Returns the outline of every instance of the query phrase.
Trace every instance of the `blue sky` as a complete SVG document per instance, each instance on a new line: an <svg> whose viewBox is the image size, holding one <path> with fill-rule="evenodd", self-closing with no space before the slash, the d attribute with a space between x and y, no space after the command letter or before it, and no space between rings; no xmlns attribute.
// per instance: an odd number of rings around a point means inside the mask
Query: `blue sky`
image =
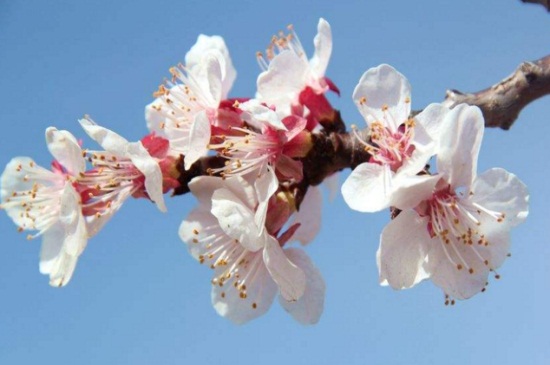
<svg viewBox="0 0 550 365"><path fill-rule="evenodd" d="M39 240L27 242L4 213L0 219L0 291L0 364L152 364L210 363L423 364L547 364L550 357L549 315L550 269L548 169L546 136L550 133L550 100L545 97L526 108L511 131L486 130L478 170L499 166L517 174L529 187L531 200L529 220L513 232L512 256L499 271L503 279L491 281L487 292L449 308L443 305L443 293L429 282L401 293L378 285L375 257L380 232L389 219L386 213L367 215L348 210L340 196L324 206L322 232L307 250L327 281L326 309L318 325L305 328L292 320L276 303L264 317L239 327L218 316L210 305L210 270L195 263L176 234L180 223L195 204L191 196L171 198L164 216L145 200L130 201L90 242L68 287L53 289L38 271ZM436 1L348 1L341 5L333 1L126 1L0 1L0 120L3 126L0 161L3 167L13 156L31 156L44 166L51 161L44 142L44 129L52 125L85 138L76 120L85 114L133 141L147 133L143 110L171 66L181 61L200 33L224 36L239 76L230 96L252 96L258 71L254 52L264 49L273 34L291 22L309 52L319 16L331 22L334 42L333 55L327 74L341 89L342 97L332 99L348 124L363 122L350 97L363 71L384 62L392 65L408 77L413 87L413 109L441 100L447 88L473 92L505 78L522 60L533 60L548 54L550 17L542 7L500 0L448 2Z"/></svg>

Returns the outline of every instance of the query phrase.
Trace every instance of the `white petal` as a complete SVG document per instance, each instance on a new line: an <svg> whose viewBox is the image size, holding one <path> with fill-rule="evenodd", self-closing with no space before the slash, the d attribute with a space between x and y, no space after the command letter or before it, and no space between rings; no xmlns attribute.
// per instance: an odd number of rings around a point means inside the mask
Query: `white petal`
<svg viewBox="0 0 550 365"><path fill-rule="evenodd" d="M455 252L452 246L444 244L439 238L436 237L431 240L431 249L429 253L427 262L425 264L425 270L430 273L431 280L447 294L457 299L466 299L480 292L486 285L489 269L477 255L470 246L460 243L453 245L466 263L474 269L473 274L469 274L469 268L465 266ZM483 258L490 257L485 252L481 244L473 246ZM464 265L459 271L458 264ZM449 259L448 256L452 258L452 263Z"/></svg>
<svg viewBox="0 0 550 365"><path fill-rule="evenodd" d="M222 77L222 67L223 67L220 63L221 55L217 52L211 52L204 57L203 64L202 68L203 68L205 75L205 80L207 83L207 89L205 89L209 92L205 96L207 97L208 105L212 108L217 108L219 104L222 99L223 90Z"/></svg>
<svg viewBox="0 0 550 365"><path fill-rule="evenodd" d="M396 131L398 126L403 123L408 119L410 112L410 108L411 86L406 78L392 67L386 64L382 64L365 72L361 78L353 93L353 99L358 107L360 112L368 123L375 121L375 120L383 122L391 129ZM381 110L387 106L387 111Z"/></svg>
<svg viewBox="0 0 550 365"><path fill-rule="evenodd" d="M16 225L28 229L35 226L36 212L29 213L31 216L27 215L28 204L25 206L21 203L27 200L32 203L32 196L26 195L20 195L23 191L25 194L32 189L34 184L38 184L41 186L40 191L45 190L50 191L45 195L50 198L42 203L47 206L47 211L58 209L59 200L59 196L66 182L66 178L62 174L57 174L38 165L31 158L25 157L15 157L7 165L0 178L0 194L3 208ZM15 192L23 200L17 201L13 201L12 196Z"/></svg>
<svg viewBox="0 0 550 365"><path fill-rule="evenodd" d="M208 252L215 248L207 246L215 238L209 239L209 237L214 236L218 237L225 234L219 225L218 221L210 212L205 210L203 206L199 206L191 211L191 212L181 224L179 230L179 236L186 244L189 251L193 258L199 260L201 255L204 255ZM214 227L218 226L219 232Z"/></svg>
<svg viewBox="0 0 550 365"><path fill-rule="evenodd" d="M86 220L88 236L91 237L95 236L103 227L113 216L121 207L124 201L130 197L132 189L129 185L128 187L119 191L116 198L112 202L111 207L109 208L98 217L94 215L86 217Z"/></svg>
<svg viewBox="0 0 550 365"><path fill-rule="evenodd" d="M506 226L513 227L523 222L527 217L529 208L528 204L529 200L529 194L525 185L514 175L501 168L493 168L478 176L474 181L471 190L474 194L472 200L486 208L496 212L505 214L505 218L501 224Z"/></svg>
<svg viewBox="0 0 550 365"><path fill-rule="evenodd" d="M414 145L414 149L410 157L405 160L402 166L398 169L397 174L414 175L422 171L431 158L434 156L437 151L438 143L433 140L419 123L414 129L414 135L412 143Z"/></svg>
<svg viewBox="0 0 550 365"><path fill-rule="evenodd" d="M305 86L305 82L304 77L309 68L308 62L294 53L293 51L285 50L274 57L269 64L268 70L260 74L257 81L257 89L262 101L272 104L278 101L283 97L290 103Z"/></svg>
<svg viewBox="0 0 550 365"><path fill-rule="evenodd" d="M60 255L55 262L55 263L50 272L50 280L49 285L56 287L61 287L66 285L71 279L77 264L78 258L79 257L70 255L62 251Z"/></svg>
<svg viewBox="0 0 550 365"><path fill-rule="evenodd" d="M228 189L237 196L240 201L244 203L248 208L253 209L257 203L256 193L253 186L249 184L246 180L240 177L232 177L224 179L220 177L210 176L202 176L194 178L189 184L189 187L192 193L198 200L201 205L204 205L206 210L210 212L212 196L215 190L223 188Z"/></svg>
<svg viewBox="0 0 550 365"><path fill-rule="evenodd" d="M195 162L200 158L206 155L208 151L208 144L210 143L211 131L210 122L205 111L204 111L197 114L191 128L189 138L190 143L186 154L184 157L185 169L188 170L194 162Z"/></svg>
<svg viewBox="0 0 550 365"><path fill-rule="evenodd" d="M294 319L303 324L314 324L318 322L324 308L325 290L325 283L319 270L315 266L305 252L299 249L289 248L285 252L290 261L300 268L305 274L307 282L304 293L300 299L294 302L285 300L281 295L279 301L283 308L292 315Z"/></svg>
<svg viewBox="0 0 550 365"><path fill-rule="evenodd" d="M315 52L310 62L310 66L317 77L324 77L332 51L332 38L331 29L329 23L325 19L321 18L318 23L317 34L314 39Z"/></svg>
<svg viewBox="0 0 550 365"><path fill-rule="evenodd" d="M384 166L372 163L363 163L355 168L342 186L342 192L344 199L350 208L362 212L376 212L389 207L392 190L392 173L388 166Z"/></svg>
<svg viewBox="0 0 550 365"><path fill-rule="evenodd" d="M251 279L245 281L246 288L245 292L246 296L240 294L243 293L234 286L236 278L233 276L223 283L223 286L215 285L212 288L211 297L214 308L220 315L227 318L237 324L242 324L247 322L264 314L270 307L277 292L277 287L262 261L262 256L261 252L247 254L246 259L249 264L239 267L241 278L247 277ZM216 271L217 276L221 274L217 269Z"/></svg>
<svg viewBox="0 0 550 365"><path fill-rule="evenodd" d="M223 85L222 99L226 98L231 87L236 78L236 71L232 63L228 49L222 37L218 36L207 36L202 34L198 36L197 41L185 56L185 63L187 68L192 69L203 62L203 57L212 51L217 51L222 55L222 59L219 61L221 66Z"/></svg>
<svg viewBox="0 0 550 365"><path fill-rule="evenodd" d="M320 189L314 186L310 186L300 206L300 210L295 215L294 223L300 223L301 225L295 233L292 239L300 241L304 245L312 241L318 233L321 227L322 197Z"/></svg>
<svg viewBox="0 0 550 365"><path fill-rule="evenodd" d="M438 172L445 174L452 188L463 187L470 186L476 173L477 167L477 160L480 148L484 130L484 121L481 112L478 107L461 104L454 108L446 115L440 140L440 145L438 149L437 164Z"/></svg>
<svg viewBox="0 0 550 365"><path fill-rule="evenodd" d="M306 282L306 277L303 271L288 259L288 258L276 239L267 234L266 245L263 251L263 258L268 271L273 279L276 283L280 291L281 296L288 301L296 301L300 299L305 292Z"/></svg>
<svg viewBox="0 0 550 365"><path fill-rule="evenodd" d="M377 253L379 265L380 283L386 281L393 288L398 290L411 287L429 276L423 269L423 263L427 253L430 239L427 229L428 218L424 217L420 217L414 210L407 210L402 212L384 228L381 235L380 246Z"/></svg>
<svg viewBox="0 0 550 365"><path fill-rule="evenodd" d="M149 131L153 132L162 137L166 137L166 134L164 130L164 126L166 123L167 119L164 113L158 110L159 106L161 109L165 103L161 98L156 98L152 103L148 104L145 108L145 116L147 127Z"/></svg>
<svg viewBox="0 0 550 365"><path fill-rule="evenodd" d="M279 182L273 168L267 165L265 165L260 173L260 175L253 184L257 194L257 200L258 204L256 208L254 219L256 225L263 233L265 226L265 222L267 215L268 204L270 197L278 190ZM255 172L251 173L255 175Z"/></svg>
<svg viewBox="0 0 550 365"><path fill-rule="evenodd" d="M243 119L256 128L261 129L264 124L267 124L277 129L286 131L287 128L282 122L275 111L269 108L262 104L256 99L252 99L239 105L239 109L240 109L250 114L248 115L242 115Z"/></svg>
<svg viewBox="0 0 550 365"><path fill-rule="evenodd" d="M145 177L145 188L150 198L157 206L160 211L166 212L166 208L163 196L163 179L161 170L159 165L153 157L151 157L141 142L134 142L132 143L128 143L125 157L129 158L135 166Z"/></svg>
<svg viewBox="0 0 550 365"><path fill-rule="evenodd" d="M86 133L107 151L114 154L121 156L125 156L126 152L126 146L128 143L128 141L116 133L106 128L102 127L98 125L90 119L86 117L86 118L79 120L80 123Z"/></svg>
<svg viewBox="0 0 550 365"><path fill-rule="evenodd" d="M431 197L437 183L441 177L437 175L425 175L403 176L397 173L393 181L395 185L394 191L391 197L391 205L402 210L415 208L421 201L428 199Z"/></svg>
<svg viewBox="0 0 550 365"><path fill-rule="evenodd" d="M80 196L74 189L70 183L67 183L61 197L61 204L59 221L64 229L64 238L63 251L72 256L79 256L83 251L87 243L87 236L86 225L80 206Z"/></svg>
<svg viewBox="0 0 550 365"><path fill-rule="evenodd" d="M67 131L62 130L60 131L53 127L46 128L46 141L50 152L55 159L73 176L77 175L85 170L86 166L85 160L82 155L82 151L75 137Z"/></svg>
<svg viewBox="0 0 550 365"><path fill-rule="evenodd" d="M443 121L450 109L446 107L440 103L432 103L427 106L422 112L415 116L415 120L417 121L417 125L421 125L426 132L433 140L438 141L440 138L442 132L442 128L444 125Z"/></svg>
<svg viewBox="0 0 550 365"><path fill-rule="evenodd" d="M212 207L211 212L218 220L220 226L227 235L238 240L240 244L250 251L256 251L264 247L264 238L261 234L260 228L254 223L254 214L237 196L227 189L220 189L215 191L212 197Z"/></svg>

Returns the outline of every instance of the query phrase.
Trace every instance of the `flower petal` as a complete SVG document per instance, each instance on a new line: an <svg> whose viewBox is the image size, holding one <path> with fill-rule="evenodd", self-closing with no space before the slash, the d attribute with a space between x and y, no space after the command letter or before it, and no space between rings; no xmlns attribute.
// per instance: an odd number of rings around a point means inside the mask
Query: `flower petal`
<svg viewBox="0 0 550 365"><path fill-rule="evenodd" d="M353 99L358 107L360 112L369 124L374 121L381 121L393 131L397 131L397 128L408 119L410 113L410 109L411 86L406 78L392 67L386 64L382 64L365 72L355 88L353 95Z"/></svg>
<svg viewBox="0 0 550 365"><path fill-rule="evenodd" d="M426 132L433 140L438 141L440 138L442 132L442 128L444 125L443 121L445 117L450 110L449 108L440 103L432 103L425 108L414 118L417 122L417 125L421 125Z"/></svg>
<svg viewBox="0 0 550 365"><path fill-rule="evenodd" d="M266 164L259 173L259 176L254 183L254 187L257 195L257 204L254 220L257 227L263 232L265 228L265 223L269 200L272 195L278 190L279 182L272 167Z"/></svg>
<svg viewBox="0 0 550 365"><path fill-rule="evenodd" d="M202 63L204 56L212 51L216 51L222 56L219 61L222 73L221 74L223 85L221 97L223 99L227 98L227 96L236 78L236 71L232 63L228 49L222 37L218 36L207 36L202 34L198 36L197 41L185 55L185 65L191 70Z"/></svg>
<svg viewBox="0 0 550 365"><path fill-rule="evenodd" d="M481 112L477 107L464 104L460 104L447 113L446 117L443 122L443 131L441 135L437 158L437 166L438 172L444 174L452 189L470 186L475 176L477 168L477 160L484 131L484 121Z"/></svg>
<svg viewBox="0 0 550 365"><path fill-rule="evenodd" d="M322 197L320 189L315 186L310 186L307 191L298 211L295 216L293 223L300 223L300 226L291 239L299 240L304 245L312 241L317 235L321 227Z"/></svg>
<svg viewBox="0 0 550 365"><path fill-rule="evenodd" d="M53 127L46 128L46 141L50 152L55 159L72 175L77 175L85 170L86 166L85 160L82 155L82 151L78 142L74 136L67 131L62 130L60 131Z"/></svg>
<svg viewBox="0 0 550 365"><path fill-rule="evenodd" d="M241 116L241 117L253 126L259 129L262 129L263 125L266 124L278 130L286 131L288 129L278 116L276 112L262 104L256 99L252 99L239 105L239 109L248 113Z"/></svg>
<svg viewBox="0 0 550 365"><path fill-rule="evenodd" d="M64 241L63 250L68 254L72 256L79 256L83 251L87 243L87 234L85 221L80 206L80 196L75 190L71 184L67 183L63 191L61 198L61 202L59 222L64 227Z"/></svg>
<svg viewBox="0 0 550 365"><path fill-rule="evenodd" d="M261 73L258 78L257 83L258 98L263 102L277 105L277 113L281 112L286 116L290 115L290 105L298 94L305 86L305 82L304 77L309 69L309 65L308 61L300 57L290 50L285 50L274 57L270 62L267 70Z"/></svg>
<svg viewBox="0 0 550 365"><path fill-rule="evenodd" d="M277 292L277 287L263 263L261 251L256 253L249 253L245 258L249 264L238 267L241 278L248 277L245 291L237 282L235 276L231 276L222 286L216 284L212 288L211 297L213 305L218 314L229 319L236 324L243 324L264 314L270 307ZM224 275L221 269L216 271L216 276Z"/></svg>
<svg viewBox="0 0 550 365"><path fill-rule="evenodd" d="M280 295L279 300L282 307L293 316L294 319L303 324L314 324L318 322L323 311L324 306L325 292L326 286L323 278L320 272L310 259L305 252L299 249L291 248L285 250L285 253L291 262L301 269L305 274L307 282L304 293L300 299L294 302L290 302L286 300Z"/></svg>
<svg viewBox="0 0 550 365"><path fill-rule="evenodd" d="M218 220L220 226L227 235L235 239L248 250L254 252L264 247L265 238L262 236L260 228L254 223L254 212L241 201L234 193L227 189L220 189L215 191L212 197L212 207L211 212Z"/></svg>
<svg viewBox="0 0 550 365"><path fill-rule="evenodd" d="M392 173L388 166L384 166L372 163L363 163L356 167L351 173L342 186L342 192L344 199L350 208L362 212L376 212L389 207L392 190Z"/></svg>
<svg viewBox="0 0 550 365"><path fill-rule="evenodd" d="M395 174L394 183L396 187L391 197L390 205L403 210L408 209L412 209L418 205L422 201L430 198L438 181L442 178L438 175L421 175L405 176L401 174Z"/></svg>
<svg viewBox="0 0 550 365"><path fill-rule="evenodd" d="M430 239L427 229L428 218L419 216L414 210L407 210L402 212L385 227L381 234L380 245L377 254L377 258L381 283L387 282L392 288L398 290L412 287L429 276L423 269L423 264L428 250L428 246Z"/></svg>
<svg viewBox="0 0 550 365"><path fill-rule="evenodd" d="M210 121L204 110L196 115L189 134L189 144L186 155L184 157L185 170L189 170L193 163L203 156L207 155L208 149L208 144L210 143L211 131Z"/></svg>
<svg viewBox="0 0 550 365"><path fill-rule="evenodd" d="M128 157L139 171L145 176L145 187L150 199L156 204L158 209L163 212L167 210L164 202L163 193L163 179L161 170L159 165L155 159L151 157L141 142L135 142L131 143L128 143L126 157Z"/></svg>
<svg viewBox="0 0 550 365"><path fill-rule="evenodd" d="M306 284L306 277L303 271L293 263L288 258L276 239L269 235L267 235L266 244L263 253L263 259L268 271L280 290L281 296L287 301L296 301L300 299L305 292Z"/></svg>
<svg viewBox="0 0 550 365"><path fill-rule="evenodd" d="M116 133L108 129L98 125L88 117L83 118L85 119L80 119L79 122L87 134L99 144L102 148L111 153L121 156L125 156L127 147L128 141Z"/></svg>
<svg viewBox="0 0 550 365"><path fill-rule="evenodd" d="M480 257L489 259L491 255L486 253L485 246L479 245L470 246L461 243L457 244L453 243L448 245L443 242L439 238L435 237L430 241L431 249L428 256L428 260L425 263L425 270L430 273L431 280L447 294L457 299L466 299L480 292L486 285L489 272L489 267L485 265ZM508 247L508 241L499 241ZM458 252L464 261L460 259L456 252ZM459 264L464 266L460 269L457 268ZM469 272L469 268L473 268L472 274ZM469 264L466 268L464 262Z"/></svg>
<svg viewBox="0 0 550 365"><path fill-rule="evenodd" d="M527 218L529 207L529 194L525 185L514 175L501 168L494 168L484 172L475 179L471 189L473 194L472 199L478 204L497 213L505 214L505 218L500 224L510 228L523 222Z"/></svg>
<svg viewBox="0 0 550 365"><path fill-rule="evenodd" d="M324 18L320 18L317 29L317 34L314 39L315 52L313 56L310 61L310 66L315 75L320 78L324 76L328 65L332 50L332 38L331 29L329 24Z"/></svg>
<svg viewBox="0 0 550 365"><path fill-rule="evenodd" d="M208 252L215 248L208 245L214 240L218 239L221 235L225 235L228 239L232 240L230 237L226 236L215 217L209 211L205 210L203 206L199 206L191 211L189 215L182 221L178 232L180 237L186 244L189 251L193 258L199 261L201 254L204 258Z"/></svg>

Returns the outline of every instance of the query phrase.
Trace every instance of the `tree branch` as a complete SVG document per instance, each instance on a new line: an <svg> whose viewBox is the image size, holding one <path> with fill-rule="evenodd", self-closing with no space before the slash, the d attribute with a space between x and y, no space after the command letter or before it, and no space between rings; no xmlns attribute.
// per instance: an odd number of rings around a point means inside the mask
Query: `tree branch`
<svg viewBox="0 0 550 365"><path fill-rule="evenodd" d="M520 0L524 3L526 3L539 4L543 6L550 12L550 0Z"/></svg>
<svg viewBox="0 0 550 365"><path fill-rule="evenodd" d="M531 102L545 95L550 94L550 55L536 61L522 63L513 74L487 89L474 93L465 93L455 90L448 90L444 104L451 108L461 103L478 106L483 112L486 127L499 127L506 130L512 126L521 110ZM300 160L303 164L304 177L301 182L285 186L294 193L297 203L300 203L309 186L314 186L319 184L330 175L347 168L354 168L361 163L368 161L371 156L365 150L363 145L358 143L354 133L345 133L345 123L340 119L338 114L337 123L327 132L312 134L313 146L306 156ZM178 179L181 186L174 190L174 195L182 195L189 192L188 184L195 177L206 175L210 175L212 170L219 169L224 166L226 159L220 156L210 156L202 158L192 165L188 171L184 169L183 158L177 164L180 175ZM356 131L364 141L369 141L369 130ZM419 112L415 110L414 115Z"/></svg>
<svg viewBox="0 0 550 365"><path fill-rule="evenodd" d="M450 107L453 107L461 103L465 103L478 106L483 112L486 127L499 127L507 131L516 120L521 110L527 105L533 101L545 95L550 94L550 54L536 61L530 62L523 62L513 74L487 89L474 93L465 93L455 90L447 90L444 104ZM549 3L549 0L544 3Z"/></svg>

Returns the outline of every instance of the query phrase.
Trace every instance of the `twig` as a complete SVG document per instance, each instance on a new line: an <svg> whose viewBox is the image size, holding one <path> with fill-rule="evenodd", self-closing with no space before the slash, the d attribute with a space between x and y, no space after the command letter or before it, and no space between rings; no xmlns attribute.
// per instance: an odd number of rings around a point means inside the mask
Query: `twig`
<svg viewBox="0 0 550 365"><path fill-rule="evenodd" d="M550 94L550 55L535 61L522 63L513 74L487 89L474 93L465 93L455 90L447 90L444 104L450 107L453 107L461 103L465 103L478 106L483 112L486 127L499 127L507 131L516 120L521 110L527 105L533 101L545 95Z"/></svg>
<svg viewBox="0 0 550 365"><path fill-rule="evenodd" d="M543 6L550 12L550 0L520 0L524 3L526 3L539 4Z"/></svg>

